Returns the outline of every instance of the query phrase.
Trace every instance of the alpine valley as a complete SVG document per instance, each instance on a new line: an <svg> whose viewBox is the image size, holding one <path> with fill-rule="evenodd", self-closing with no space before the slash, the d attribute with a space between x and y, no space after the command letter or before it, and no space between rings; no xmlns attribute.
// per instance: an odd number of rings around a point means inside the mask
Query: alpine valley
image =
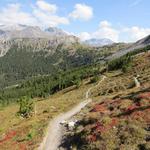
<svg viewBox="0 0 150 150"><path fill-rule="evenodd" d="M76 36L55 27L50 27L46 29L42 29L37 26L30 26L18 24L14 25L0 25L0 150L32 150L36 149L43 150L55 150L59 149L64 150L150 150L150 57L150 35L133 43L116 43L109 39L94 38L84 41Z"/></svg>

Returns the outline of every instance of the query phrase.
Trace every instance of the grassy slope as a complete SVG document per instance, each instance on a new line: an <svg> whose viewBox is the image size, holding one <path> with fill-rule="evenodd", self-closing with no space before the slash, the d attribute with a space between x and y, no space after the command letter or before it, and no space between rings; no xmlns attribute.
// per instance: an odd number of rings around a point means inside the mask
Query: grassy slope
<svg viewBox="0 0 150 150"><path fill-rule="evenodd" d="M15 150L32 149L36 148L41 141L48 123L53 117L72 108L75 105L81 101L85 99L84 94L88 88L89 88L90 84L86 84L88 85L82 85L79 89L75 89L71 87L60 92L56 94L55 94L47 99L41 100L37 100L35 103L37 113L34 117L27 119L20 118L16 116L17 111L19 110L19 106L17 105L12 105L0 110L0 121L3 122L0 126L0 149L5 150L11 150L13 144L13 149Z"/></svg>
<svg viewBox="0 0 150 150"><path fill-rule="evenodd" d="M0 111L0 120L4 123L0 125L0 149L5 150L12 149L12 144L14 147L14 149L19 150L28 149L32 149L36 148L42 139L44 132L49 121L51 119L55 116L60 113L68 110L74 105L83 100L85 91L89 88L90 84L88 85L84 85L79 88L81 89L72 90L66 93L66 89L52 96L45 100L36 101L35 106L36 106L37 114L33 117L29 119L23 119L16 117L16 113L19 109L17 105L13 105L1 110ZM149 67L150 69L149 54L136 57L134 60L132 73L131 71L122 75L120 71L107 73L107 80L102 83L97 89L93 90L92 96L95 98L96 103L103 100L103 98L105 101L107 97L111 98L115 96L122 97L134 92L140 91L140 89L131 88L133 84L133 76L140 74L140 79L143 88L150 86L149 77ZM99 119L98 117L99 112L94 113L87 115L87 118L92 117L93 119L93 116ZM89 110L84 112L87 112L94 108L95 103L93 103L92 106L89 106ZM112 120L107 116L104 120L108 122ZM90 131L90 123L84 130ZM92 141L86 145L90 146L91 143L93 145ZM104 136L109 139L109 134ZM127 105L129 104L125 104L125 106ZM116 111L119 112L120 110ZM110 145L111 147L111 142Z"/></svg>
<svg viewBox="0 0 150 150"><path fill-rule="evenodd" d="M80 121L78 125L73 132L67 134L66 139L68 145L74 145L75 149L92 150L90 149L99 150L130 150L128 149L137 150L150 150L150 135L149 131L150 125L150 67L150 53L145 53L139 55L135 57L132 64L132 68L128 73L123 74L119 71L109 72L105 74L107 78L98 88L93 90L92 93L94 100L92 104L82 112L85 115L78 115ZM141 88L137 88L134 86L133 77L138 75L140 75L139 80L141 84ZM64 143L64 147L67 147L65 141Z"/></svg>

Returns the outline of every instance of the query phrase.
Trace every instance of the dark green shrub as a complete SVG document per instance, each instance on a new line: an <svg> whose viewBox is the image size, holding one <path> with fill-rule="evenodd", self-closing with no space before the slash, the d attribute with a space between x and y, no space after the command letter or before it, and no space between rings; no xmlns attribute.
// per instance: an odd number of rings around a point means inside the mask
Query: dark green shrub
<svg viewBox="0 0 150 150"><path fill-rule="evenodd" d="M130 55L128 54L126 55L121 57L113 60L109 62L108 63L108 71L111 71L120 69L124 72L128 71L131 67L131 61L132 59Z"/></svg>

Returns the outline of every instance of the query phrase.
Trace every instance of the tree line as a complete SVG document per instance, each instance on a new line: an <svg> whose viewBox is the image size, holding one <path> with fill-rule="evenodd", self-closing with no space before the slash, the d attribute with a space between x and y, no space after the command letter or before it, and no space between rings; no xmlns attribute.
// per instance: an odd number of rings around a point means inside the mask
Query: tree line
<svg viewBox="0 0 150 150"><path fill-rule="evenodd" d="M82 80L89 77L96 76L100 73L100 69L99 71L100 66L98 65L87 65L89 66L85 66L79 67L75 69L71 69L67 71L61 71L55 74L42 76L37 77L33 77L32 79L25 81L19 85L15 87L6 89L0 90L0 104L4 106L9 104L17 102L20 98L26 96L30 98L41 97L39 98L44 98L57 92L63 89L73 85L76 85L77 89L81 84Z"/></svg>

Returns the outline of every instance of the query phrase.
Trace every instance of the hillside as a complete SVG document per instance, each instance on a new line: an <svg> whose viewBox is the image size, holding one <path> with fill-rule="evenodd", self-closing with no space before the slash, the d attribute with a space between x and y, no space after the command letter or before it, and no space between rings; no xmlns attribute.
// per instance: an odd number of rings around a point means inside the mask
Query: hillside
<svg viewBox="0 0 150 150"><path fill-rule="evenodd" d="M105 75L107 78L98 86L91 91L91 96L94 101L77 115L78 124L75 129L68 132L65 135L63 147L74 145L79 149L84 149L100 147L106 149L111 149L119 147L117 146L127 147L131 149L135 147L149 147L149 120L150 122L149 113L149 93L150 83L149 78L150 74L150 54L149 52L136 54L131 62L129 70L128 70L123 73L121 69L107 72L104 66L98 65L94 65L78 68L53 76L49 76L37 77L32 80L25 81L20 85L16 87L10 87L1 92L0 96L2 105L0 111L1 116L0 119L4 122L0 127L1 136L0 145L3 149L9 149L13 143L16 149L35 149L41 141L48 123L56 115L69 109L80 101L84 100L85 95L83 93L89 88L96 85L101 79L101 74ZM25 95L37 98L33 99L36 111L36 115L28 118L23 118L16 115L19 110L19 106L18 103L13 103L18 99ZM138 77L141 87L136 89L133 77ZM120 144L125 137L127 139L127 143ZM132 131L132 139L130 136L129 131ZM48 93L53 95L47 95ZM64 81L66 82L59 82Z"/></svg>
<svg viewBox="0 0 150 150"><path fill-rule="evenodd" d="M124 48L127 44L120 44L122 43L111 45L113 46L108 46L93 48L88 46L82 45L79 43L73 43L69 45L65 45L65 43L59 44L55 43L55 39L53 45L49 45L50 41L45 39L19 39L13 41L13 45L6 54L2 57L0 57L0 83L1 81L0 88L1 88L16 84L20 81L25 80L23 79L28 79L34 76L51 74L62 70L67 70L78 67L95 63L99 63L104 60L104 58L114 53L120 49L120 48Z"/></svg>
<svg viewBox="0 0 150 150"><path fill-rule="evenodd" d="M134 43L129 44L129 46L119 50L118 52L113 54L114 55L108 56L107 60L114 59L122 56L130 52L133 52L138 50L139 49L144 49L146 47L150 46L150 35L146 36L145 38L141 39Z"/></svg>
<svg viewBox="0 0 150 150"><path fill-rule="evenodd" d="M90 95L93 102L76 116L79 124L72 130L67 131L62 142L62 147L69 149L70 145L78 149L96 149L113 150L119 147L131 149L135 150L149 147L149 125L150 119L148 115L149 111L150 74L150 57L149 48L150 50L149 36L135 43L114 43L110 45L93 47L85 45L79 42L77 38L68 34L60 29L54 28L49 28L43 31L37 27L19 26L13 27L1 27L0 46L1 53L0 62L0 120L4 121L0 128L0 146L4 150L10 149L12 143L17 150L30 149L36 149L44 136L48 122L54 117L59 114L69 110L75 105L85 99L85 92L92 87L97 87L90 90ZM98 84L101 80L103 75L107 78L100 84ZM141 87L136 87L135 83L140 82ZM132 131L132 137L128 134ZM32 34L30 38L28 36Z"/></svg>
<svg viewBox="0 0 150 150"><path fill-rule="evenodd" d="M18 150L30 150L37 149L42 141L45 135L47 130L46 130L49 123L53 118L60 114L69 110L76 105L84 100L84 94L86 91L91 85L91 84L87 85L88 81L84 81L86 82L79 88L78 89L74 86L72 86L55 94L50 96L47 98L39 98L33 99L34 101L34 105L36 109L36 114L29 118L23 118L17 115L17 113L19 110L19 104L12 104L6 107L0 107L0 121L4 122L0 125L0 149L3 150L11 150L13 144L13 149Z"/></svg>
<svg viewBox="0 0 150 150"><path fill-rule="evenodd" d="M62 70L69 70L69 69L77 67L94 63L98 58L99 54L99 52L95 50L95 51L90 48L86 47L84 47L80 44L76 44L66 48L62 45L59 45L55 47L50 48L50 51L45 50L45 49L41 51L34 51L33 48L25 48L27 47L20 48L16 47L16 46L12 47L6 55L0 58L0 79L1 83L0 87L5 87L12 84L16 84L18 80L22 80L30 78L35 76L42 75L46 75L50 74L55 73ZM37 41L35 44L36 45Z"/></svg>
<svg viewBox="0 0 150 150"><path fill-rule="evenodd" d="M97 88L92 90L91 94L94 99L93 103L91 104L79 114L75 117L78 118L78 122L76 126L73 130L67 130L63 141L61 146L68 149L71 147L75 149L83 149L88 150L92 149L97 150L108 150L121 149L126 150L130 149L137 150L150 150L150 115L149 117L150 109L150 52L145 52L147 53L142 53L135 56L134 57L131 64L131 68L126 73L122 73L122 71L118 70L105 73L106 78ZM135 76L140 83L140 87L136 87L134 79Z"/></svg>
<svg viewBox="0 0 150 150"><path fill-rule="evenodd" d="M135 50L149 45L149 37L144 38L137 42L132 44L120 43L114 43L110 45L100 46L93 47L93 46L86 45L80 42L79 38L68 34L64 31L58 28L50 27L47 29L43 30L38 27L34 26L19 25L13 26L2 26L1 24L0 29L1 32L0 37L0 89L5 88L13 85L17 85L25 80L31 79L36 76L49 75L56 73L61 71L68 70L82 66L93 64L104 63L111 59L122 56L129 52L131 52ZM103 41L103 42L107 41L106 39Z"/></svg>
<svg viewBox="0 0 150 150"><path fill-rule="evenodd" d="M150 23L149 19L150 13L150 0L67 0L0 0L0 150L150 150Z"/></svg>
<svg viewBox="0 0 150 150"><path fill-rule="evenodd" d="M79 67L49 75L35 77L23 82L15 87L9 87L0 91L0 113L1 115L0 120L4 121L0 128L0 145L3 150L11 149L12 143L17 150L28 149L36 149L41 141L45 134L45 131L49 121L55 116L65 111L70 110L73 106L81 101L85 99L85 92L91 87L96 85L101 79L103 74L107 77L104 81L91 91L91 97L94 101L77 115L78 124L75 129L67 131L62 142L62 147L67 148L73 145L78 149L104 149L112 150L121 146L122 148L126 147L132 149L139 147L149 148L149 120L150 122L149 113L149 94L150 82L149 78L150 74L150 52L136 51L140 54L129 55L114 61L115 67L110 68L106 65L96 64ZM24 96L31 98L30 101L34 103L34 112L31 116L26 118L18 116L19 109L20 101ZM138 77L141 87L135 87L134 77ZM119 67L123 67L122 60L128 61L124 64L128 67L125 70ZM119 61L120 65L115 68ZM129 134L132 130L132 139L130 134ZM128 60L129 56L133 58ZM105 49L110 48L106 46ZM112 68L112 71L108 70Z"/></svg>

